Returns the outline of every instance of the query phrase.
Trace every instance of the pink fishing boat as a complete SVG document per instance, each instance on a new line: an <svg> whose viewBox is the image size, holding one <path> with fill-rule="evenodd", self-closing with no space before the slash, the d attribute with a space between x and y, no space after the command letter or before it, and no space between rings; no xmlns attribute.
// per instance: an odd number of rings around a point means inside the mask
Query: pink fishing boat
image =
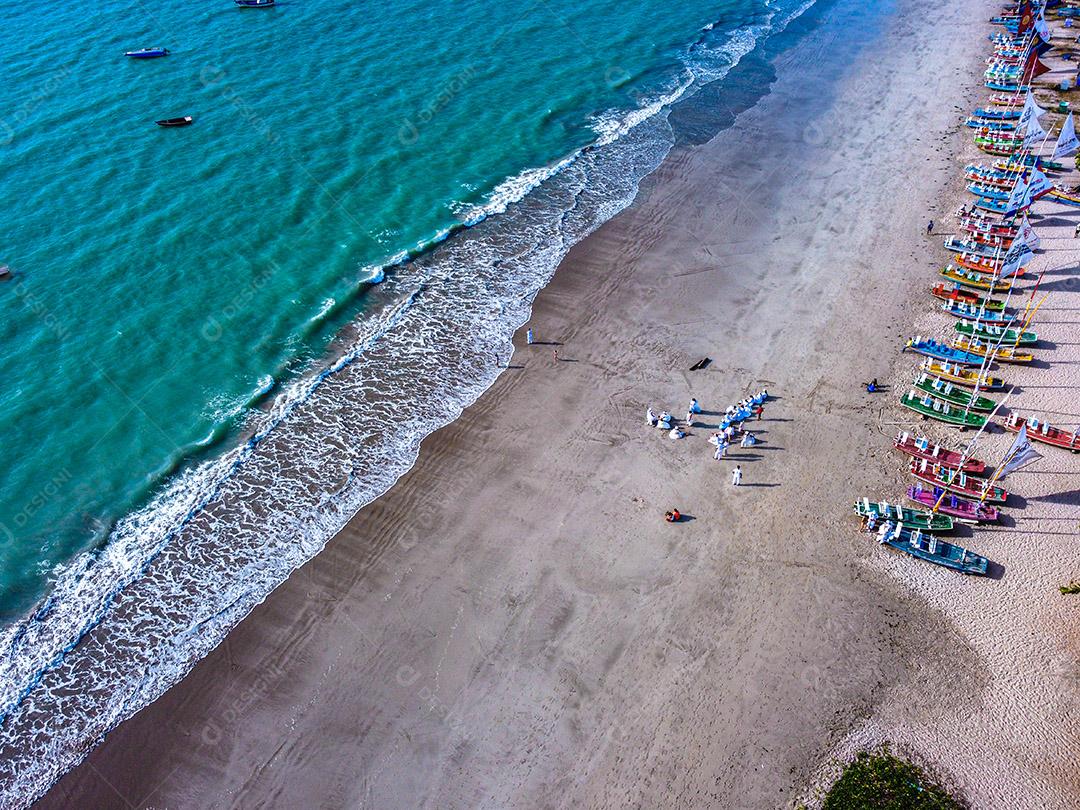
<svg viewBox="0 0 1080 810"><path fill-rule="evenodd" d="M915 437L906 432L901 432L894 441L894 448L906 454L919 459L924 459L951 469L959 469L963 460L963 471L967 473L982 474L987 467L983 461L973 458L964 459L961 453L946 449L924 437Z"/></svg>
<svg viewBox="0 0 1080 810"><path fill-rule="evenodd" d="M946 494L937 511L962 521L973 522L996 522L1000 513L996 507L967 500L951 494ZM935 495L933 490L916 485L908 488L907 499L927 509L932 509L937 502L939 495Z"/></svg>

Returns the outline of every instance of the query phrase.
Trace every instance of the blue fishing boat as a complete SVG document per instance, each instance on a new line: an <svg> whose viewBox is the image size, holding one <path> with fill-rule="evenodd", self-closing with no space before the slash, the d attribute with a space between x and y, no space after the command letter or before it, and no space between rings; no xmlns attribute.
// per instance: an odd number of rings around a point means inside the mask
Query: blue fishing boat
<svg viewBox="0 0 1080 810"><path fill-rule="evenodd" d="M979 128L996 131L1011 131L1016 129L1016 124L1008 121L987 120L971 117L965 120L965 125L972 128Z"/></svg>
<svg viewBox="0 0 1080 810"><path fill-rule="evenodd" d="M125 52L124 56L135 59L146 59L163 57L169 55L170 52L167 48L156 47L152 48L146 48Z"/></svg>
<svg viewBox="0 0 1080 810"><path fill-rule="evenodd" d="M980 183L972 183L967 186L967 190L975 196L994 200L1007 201L1011 195L1010 191L995 187L991 185Z"/></svg>
<svg viewBox="0 0 1080 810"><path fill-rule="evenodd" d="M1022 114L1022 110L997 110L981 108L977 108L973 114L973 117L977 118L993 120L1012 120L1019 119Z"/></svg>
<svg viewBox="0 0 1080 810"><path fill-rule="evenodd" d="M988 197L978 197L973 204L975 208L1000 214L1004 214L1007 208L1007 198L1005 201L992 199Z"/></svg>
<svg viewBox="0 0 1080 810"><path fill-rule="evenodd" d="M880 527L877 534L878 542L909 554L925 561L970 575L987 575L989 563L987 559L959 546L948 543L931 534L924 533L917 529L909 529L892 522L887 522Z"/></svg>
<svg viewBox="0 0 1080 810"><path fill-rule="evenodd" d="M983 356L956 348L932 339L923 339L920 335L915 338L909 339L902 351L911 350L922 355L965 366L981 366L984 360Z"/></svg>
<svg viewBox="0 0 1080 810"><path fill-rule="evenodd" d="M954 317L966 320L976 320L997 325L1005 325L1013 322L1014 317L1000 312L990 311L981 307L976 307L964 302L952 301L942 304L942 310Z"/></svg>
<svg viewBox="0 0 1080 810"><path fill-rule="evenodd" d="M944 240L944 247L948 250L953 252L987 257L997 259L1009 249L984 244L979 242L965 240L954 237L950 237Z"/></svg>
<svg viewBox="0 0 1080 810"><path fill-rule="evenodd" d="M1009 83L993 80L987 80L984 85L990 89L1001 92L1016 93L1023 93L1031 89L1029 85L1019 86L1014 83Z"/></svg>

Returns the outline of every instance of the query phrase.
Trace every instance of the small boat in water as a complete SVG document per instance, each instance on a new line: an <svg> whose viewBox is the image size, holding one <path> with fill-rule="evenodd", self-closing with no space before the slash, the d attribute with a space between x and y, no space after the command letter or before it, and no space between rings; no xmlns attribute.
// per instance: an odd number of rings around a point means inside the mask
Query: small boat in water
<svg viewBox="0 0 1080 810"><path fill-rule="evenodd" d="M925 534L917 529L910 529L889 521L880 527L877 536L879 544L887 545L923 560L967 574L976 575L987 575L989 560L961 547L942 541L932 534Z"/></svg>
<svg viewBox="0 0 1080 810"><path fill-rule="evenodd" d="M859 516L870 519L867 528L871 530L876 522L887 521L897 522L904 527L934 532L948 532L954 529L954 521L951 516L927 511L913 509L897 504L890 504L884 501L872 502L866 497L854 503L854 512Z"/></svg>
<svg viewBox="0 0 1080 810"><path fill-rule="evenodd" d="M139 59L159 58L169 55L169 49L157 47L158 48L146 48L127 52L123 55L130 58Z"/></svg>
<svg viewBox="0 0 1080 810"><path fill-rule="evenodd" d="M242 8L265 8L275 6L275 0L234 0L235 6Z"/></svg>
<svg viewBox="0 0 1080 810"><path fill-rule="evenodd" d="M164 119L155 121L156 124L163 127L180 127L187 126L193 123L193 119L192 116L185 116L176 118Z"/></svg>
<svg viewBox="0 0 1080 810"><path fill-rule="evenodd" d="M931 490L918 485L912 485L907 491L907 498L914 503L932 510L937 505L937 511L965 522L996 522L999 516L999 510L995 507L987 504L966 500L953 494L945 494L942 499L943 489Z"/></svg>

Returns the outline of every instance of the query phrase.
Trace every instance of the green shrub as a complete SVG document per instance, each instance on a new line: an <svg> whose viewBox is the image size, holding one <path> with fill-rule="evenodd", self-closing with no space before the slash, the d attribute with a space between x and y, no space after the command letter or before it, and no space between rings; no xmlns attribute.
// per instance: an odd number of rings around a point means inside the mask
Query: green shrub
<svg viewBox="0 0 1080 810"><path fill-rule="evenodd" d="M938 786L930 782L921 769L894 756L886 750L878 753L860 753L846 768L825 798L824 810L961 810L962 806Z"/></svg>

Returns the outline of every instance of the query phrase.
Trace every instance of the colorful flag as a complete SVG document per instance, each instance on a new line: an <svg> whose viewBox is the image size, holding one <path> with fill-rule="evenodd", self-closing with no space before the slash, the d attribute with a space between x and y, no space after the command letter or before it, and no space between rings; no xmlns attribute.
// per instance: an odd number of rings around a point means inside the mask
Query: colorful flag
<svg viewBox="0 0 1080 810"><path fill-rule="evenodd" d="M1053 154L1054 159L1069 156L1080 150L1080 140L1076 135L1073 116L1072 112L1070 112L1063 125L1058 137Z"/></svg>
<svg viewBox="0 0 1080 810"><path fill-rule="evenodd" d="M1043 457L1039 452L1035 450L1027 436L1026 421L1022 426L1011 448L1006 454L1000 467L1000 473L995 477L998 481L1002 480L1009 474Z"/></svg>
<svg viewBox="0 0 1080 810"><path fill-rule="evenodd" d="M1018 240L1014 240L1008 251L1003 258L1003 263L1001 267L1001 277L1004 278L1017 274L1021 269L1025 265L1033 258L1034 254L1028 245Z"/></svg>

